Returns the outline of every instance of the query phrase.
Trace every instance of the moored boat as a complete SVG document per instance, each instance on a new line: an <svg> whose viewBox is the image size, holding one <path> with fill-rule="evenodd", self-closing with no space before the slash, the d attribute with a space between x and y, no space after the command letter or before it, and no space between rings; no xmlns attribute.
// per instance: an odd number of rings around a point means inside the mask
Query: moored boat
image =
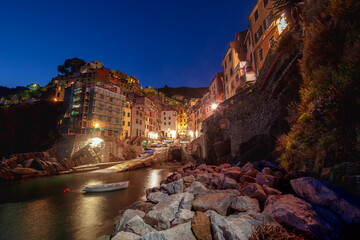
<svg viewBox="0 0 360 240"><path fill-rule="evenodd" d="M87 193L88 192L102 192L113 191L127 188L129 183L129 181L125 181L121 182L113 183L106 184L92 185L87 186L82 190Z"/></svg>

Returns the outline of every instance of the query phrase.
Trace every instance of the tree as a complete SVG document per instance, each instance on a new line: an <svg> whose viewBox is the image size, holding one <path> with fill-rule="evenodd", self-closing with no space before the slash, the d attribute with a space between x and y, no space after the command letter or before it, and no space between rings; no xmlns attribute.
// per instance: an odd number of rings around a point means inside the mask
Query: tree
<svg viewBox="0 0 360 240"><path fill-rule="evenodd" d="M65 76L75 73L80 71L81 66L85 65L87 63L82 59L77 58L74 58L70 59L66 59L63 65L59 65L57 69L57 70Z"/></svg>

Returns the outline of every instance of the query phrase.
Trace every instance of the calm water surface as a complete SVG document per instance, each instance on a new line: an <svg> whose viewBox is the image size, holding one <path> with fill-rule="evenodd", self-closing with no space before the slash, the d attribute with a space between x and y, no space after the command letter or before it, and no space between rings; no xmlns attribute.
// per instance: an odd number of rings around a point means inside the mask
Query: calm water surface
<svg viewBox="0 0 360 240"><path fill-rule="evenodd" d="M111 233L113 225L113 220L118 211L136 201L145 199L144 193L147 188L159 185L159 182L180 166L171 162L165 165L137 170L127 173L83 173L23 180L19 182L6 183L0 185L0 239L12 240L45 239L95 239L103 235L107 235ZM117 182L125 180L129 177L130 181L128 189L104 193L83 194L81 190L85 185ZM70 189L69 193L63 193L63 189Z"/></svg>

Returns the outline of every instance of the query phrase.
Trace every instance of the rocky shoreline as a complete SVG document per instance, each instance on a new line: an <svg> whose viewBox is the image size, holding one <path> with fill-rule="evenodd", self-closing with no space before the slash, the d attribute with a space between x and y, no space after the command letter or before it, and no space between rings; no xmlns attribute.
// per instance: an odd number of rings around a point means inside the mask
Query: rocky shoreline
<svg viewBox="0 0 360 240"><path fill-rule="evenodd" d="M287 172L278 165L270 162L260 162L248 163L241 167L224 164L217 166L202 164L198 166L192 163L184 165L162 182L160 186L145 190L147 201L140 201L119 212L119 219L114 228L111 239L118 240L132 239L145 240L169 239L173 240L202 239L328 239L344 239L355 234L359 234L360 218L360 199L327 182L303 175L296 172Z"/></svg>

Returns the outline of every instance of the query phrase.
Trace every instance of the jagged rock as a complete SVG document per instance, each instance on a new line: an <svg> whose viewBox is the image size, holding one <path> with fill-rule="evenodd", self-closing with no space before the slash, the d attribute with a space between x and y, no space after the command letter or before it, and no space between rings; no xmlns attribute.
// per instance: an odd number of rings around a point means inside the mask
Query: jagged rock
<svg viewBox="0 0 360 240"><path fill-rule="evenodd" d="M360 199L331 184L327 182L310 177L305 177L296 179L290 181L291 186L298 195L311 203L318 204L324 207L328 208L339 215L345 223L350 224L360 224Z"/></svg>
<svg viewBox="0 0 360 240"><path fill-rule="evenodd" d="M195 213L190 210L186 209L181 209L175 214L175 218L171 223L172 227L173 226L188 222L189 221L193 218Z"/></svg>
<svg viewBox="0 0 360 240"><path fill-rule="evenodd" d="M180 206L180 204L185 195L190 194L188 193L180 193L178 194L174 194L172 195L160 202L151 209L146 215L144 220L154 228L158 230L164 230L170 228L170 222L174 221L175 215L179 210Z"/></svg>
<svg viewBox="0 0 360 240"><path fill-rule="evenodd" d="M247 239L245 235L238 226L233 223L217 213L214 211L210 210L205 213L208 217L209 215L213 235L215 240L223 240L227 239L238 240L243 240Z"/></svg>
<svg viewBox="0 0 360 240"><path fill-rule="evenodd" d="M272 188L266 185L263 185L263 188L266 194L269 195L281 195L282 193L280 190Z"/></svg>
<svg viewBox="0 0 360 240"><path fill-rule="evenodd" d="M235 182L237 181L231 178L225 177L221 185L221 188L224 189L234 189L241 190L241 188L237 182Z"/></svg>
<svg viewBox="0 0 360 240"><path fill-rule="evenodd" d="M194 216L191 223L191 227L194 234L198 240L212 240L211 229L210 220L208 216L204 213L200 211L197 211Z"/></svg>
<svg viewBox="0 0 360 240"><path fill-rule="evenodd" d="M119 232L112 238L110 239L115 240L134 240L139 238L140 236L136 234L129 232L119 231L121 232Z"/></svg>
<svg viewBox="0 0 360 240"><path fill-rule="evenodd" d="M188 187L195 181L195 177L192 175L188 176L183 177L184 186L187 187Z"/></svg>
<svg viewBox="0 0 360 240"><path fill-rule="evenodd" d="M247 176L253 177L255 178L259 172L259 171L253 168L250 169L246 171L243 170L243 174Z"/></svg>
<svg viewBox="0 0 360 240"><path fill-rule="evenodd" d="M274 175L274 173L271 168L267 167L264 167L261 172L264 174L270 175Z"/></svg>
<svg viewBox="0 0 360 240"><path fill-rule="evenodd" d="M179 209L184 209L191 210L194 199L194 195L190 193L186 192L183 195L183 197L181 201L180 202Z"/></svg>
<svg viewBox="0 0 360 240"><path fill-rule="evenodd" d="M268 213L280 223L290 227L294 228L312 238L325 239L336 239L339 237L339 233L342 227L342 223L338 217L330 211L323 208L313 206L305 201L290 194L276 196L278 195L273 195L269 196L265 204L264 212Z"/></svg>
<svg viewBox="0 0 360 240"><path fill-rule="evenodd" d="M240 183L244 185L245 186L249 185L249 184L257 182L255 181L257 180L253 177L246 175L242 175L240 178Z"/></svg>
<svg viewBox="0 0 360 240"><path fill-rule="evenodd" d="M210 181L210 186L211 186L216 189L220 189L222 188L222 184L224 180L224 178L225 178L223 174L216 174Z"/></svg>
<svg viewBox="0 0 360 240"><path fill-rule="evenodd" d="M205 194L196 199L193 203L193 209L197 211L201 211L204 212L208 210L213 210L224 216L226 215L231 202L237 195L229 193L223 193L219 192L221 193L215 193Z"/></svg>
<svg viewBox="0 0 360 240"><path fill-rule="evenodd" d="M138 210L131 209L127 209L123 214L118 222L115 227L113 231L112 236L114 236L119 232L124 230L125 226L126 223L131 219L136 216L138 216L142 218L145 216L145 212Z"/></svg>
<svg viewBox="0 0 360 240"><path fill-rule="evenodd" d="M267 185L271 187L274 187L276 183L276 180L274 176L262 173L259 172L256 176L256 183L257 183L262 186Z"/></svg>
<svg viewBox="0 0 360 240"><path fill-rule="evenodd" d="M23 163L23 166L26 168L30 168L32 163L34 159L30 159L26 161Z"/></svg>
<svg viewBox="0 0 360 240"><path fill-rule="evenodd" d="M248 197L246 196L239 196L235 198L234 198L231 203L230 206L233 210L241 212L245 212L249 211L260 212L259 204L257 199Z"/></svg>
<svg viewBox="0 0 360 240"><path fill-rule="evenodd" d="M155 192L159 192L160 191L160 187L152 187L154 188L150 188L146 189L146 195L148 195L150 193Z"/></svg>
<svg viewBox="0 0 360 240"><path fill-rule="evenodd" d="M204 172L200 174L196 174L195 176L196 180L202 183L209 184L209 181L211 180L209 180L211 176L209 173L205 172Z"/></svg>
<svg viewBox="0 0 360 240"><path fill-rule="evenodd" d="M265 201L266 199L266 194L260 185L256 183L251 183L253 184L250 184L244 188L243 188L241 192L245 195L250 197L251 198L255 198L259 201Z"/></svg>
<svg viewBox="0 0 360 240"><path fill-rule="evenodd" d="M241 170L231 170L226 172L225 171L224 176L227 177L231 178L237 181L238 182L240 181L241 173L242 173Z"/></svg>
<svg viewBox="0 0 360 240"><path fill-rule="evenodd" d="M196 238L192 232L191 229L191 222L186 222L188 223L181 224L166 230L160 232L163 234L170 240L196 240Z"/></svg>
<svg viewBox="0 0 360 240"><path fill-rule="evenodd" d="M244 172L246 172L250 170L250 169L254 169L254 166L252 162L248 162L240 169Z"/></svg>
<svg viewBox="0 0 360 240"><path fill-rule="evenodd" d="M161 192L150 192L150 193L146 195L146 199L156 204L157 203L169 197L169 195Z"/></svg>
<svg viewBox="0 0 360 240"><path fill-rule="evenodd" d="M142 218L137 215L125 223L125 225L124 230L127 232L131 232L141 236L149 232L153 232L157 230L154 229L149 225L144 222Z"/></svg>
<svg viewBox="0 0 360 240"><path fill-rule="evenodd" d="M231 166L231 165L227 163L223 163L225 164L222 164L216 167L215 170L216 172L220 173L223 168L230 168Z"/></svg>
<svg viewBox="0 0 360 240"><path fill-rule="evenodd" d="M135 240L169 240L171 239L167 237L164 233L156 232L151 232L149 233L148 233L137 239Z"/></svg>
<svg viewBox="0 0 360 240"><path fill-rule="evenodd" d="M182 179L177 180L177 181L166 184L161 185L160 189L162 189L166 190L169 194L174 194L181 193L185 190L184 189L183 179Z"/></svg>
<svg viewBox="0 0 360 240"><path fill-rule="evenodd" d="M195 180L187 190L186 188L186 192L193 194L195 197L196 198L201 195L208 190L202 183L196 181Z"/></svg>
<svg viewBox="0 0 360 240"><path fill-rule="evenodd" d="M195 170L196 168L195 164L194 164L190 162L184 165L178 169L177 168L177 172L179 172L181 174L185 173L187 170Z"/></svg>

